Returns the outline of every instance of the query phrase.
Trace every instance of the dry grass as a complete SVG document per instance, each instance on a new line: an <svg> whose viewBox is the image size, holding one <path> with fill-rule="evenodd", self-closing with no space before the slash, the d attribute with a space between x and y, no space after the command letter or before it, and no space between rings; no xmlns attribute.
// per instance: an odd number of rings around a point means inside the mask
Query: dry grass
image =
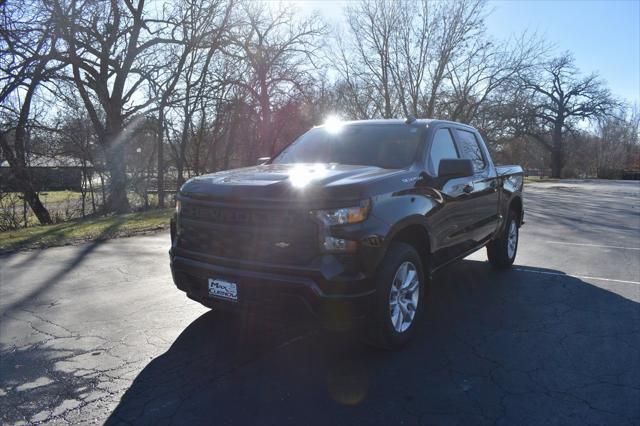
<svg viewBox="0 0 640 426"><path fill-rule="evenodd" d="M174 209L159 209L135 213L80 220L45 226L37 226L10 231L0 233L0 252L7 252L25 249L66 245L80 242L126 236L164 229L168 229L170 217L173 213Z"/></svg>
<svg viewBox="0 0 640 426"><path fill-rule="evenodd" d="M558 179L547 178L531 177L524 177L524 183L527 184L531 184L543 182L554 182L560 180Z"/></svg>

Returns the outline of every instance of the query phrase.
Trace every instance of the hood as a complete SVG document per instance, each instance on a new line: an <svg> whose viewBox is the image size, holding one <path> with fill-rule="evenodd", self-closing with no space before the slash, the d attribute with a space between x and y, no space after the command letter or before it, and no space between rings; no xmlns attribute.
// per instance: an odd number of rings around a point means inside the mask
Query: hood
<svg viewBox="0 0 640 426"><path fill-rule="evenodd" d="M278 200L287 199L292 201L310 199L357 199L369 196L372 182L405 173L405 170L392 170L369 166L330 164L268 164L225 171L196 177L185 183L181 189L181 194L195 198L238 200L254 199L259 200Z"/></svg>

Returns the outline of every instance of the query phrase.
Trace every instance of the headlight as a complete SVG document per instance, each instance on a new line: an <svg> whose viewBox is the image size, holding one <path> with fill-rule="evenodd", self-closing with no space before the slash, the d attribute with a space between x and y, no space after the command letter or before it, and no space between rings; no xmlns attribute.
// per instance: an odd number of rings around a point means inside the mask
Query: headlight
<svg viewBox="0 0 640 426"><path fill-rule="evenodd" d="M363 222L367 218L370 208L370 200L363 200L359 206L349 207L327 210L315 210L310 212L313 218L317 221L322 224L320 238L320 244L322 251L327 252L350 253L356 251L358 244L356 241L349 240L332 236L330 230L331 226L340 225L353 224Z"/></svg>
<svg viewBox="0 0 640 426"><path fill-rule="evenodd" d="M360 206L343 208L328 210L316 210L311 212L313 217L314 217L326 226L350 224L358 223L364 221L368 216L370 204L369 200L361 202Z"/></svg>
<svg viewBox="0 0 640 426"><path fill-rule="evenodd" d="M176 213L178 213L179 214L181 210L181 202L180 200L176 200L176 204L175 209Z"/></svg>

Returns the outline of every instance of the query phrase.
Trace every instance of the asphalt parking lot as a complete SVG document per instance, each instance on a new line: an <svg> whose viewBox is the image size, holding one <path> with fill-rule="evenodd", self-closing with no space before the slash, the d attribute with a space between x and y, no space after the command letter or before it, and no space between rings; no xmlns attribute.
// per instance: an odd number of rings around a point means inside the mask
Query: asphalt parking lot
<svg viewBox="0 0 640 426"><path fill-rule="evenodd" d="M503 273L490 269L483 250L440 272L433 283L426 313L418 338L400 353L382 352L360 344L351 334L328 334L298 314L228 315L211 311L189 300L172 285L168 265L167 234L138 237L0 256L0 421L4 424L23 422L137 424L507 424L640 424L640 182L566 181L530 185L525 188L526 225L522 229L516 267Z"/></svg>

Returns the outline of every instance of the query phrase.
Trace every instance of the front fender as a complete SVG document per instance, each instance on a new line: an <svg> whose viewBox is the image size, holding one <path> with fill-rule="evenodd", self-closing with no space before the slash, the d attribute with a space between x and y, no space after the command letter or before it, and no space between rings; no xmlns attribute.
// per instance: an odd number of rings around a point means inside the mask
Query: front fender
<svg viewBox="0 0 640 426"><path fill-rule="evenodd" d="M408 227L416 225L423 227L429 237L428 246L433 248L432 234L428 218L430 212L437 208L439 204L435 198L428 193L413 191L404 191L382 196L376 197L371 215L387 226L379 235L380 239L379 243L382 249L372 263L377 267L387 250L390 244L399 233Z"/></svg>

